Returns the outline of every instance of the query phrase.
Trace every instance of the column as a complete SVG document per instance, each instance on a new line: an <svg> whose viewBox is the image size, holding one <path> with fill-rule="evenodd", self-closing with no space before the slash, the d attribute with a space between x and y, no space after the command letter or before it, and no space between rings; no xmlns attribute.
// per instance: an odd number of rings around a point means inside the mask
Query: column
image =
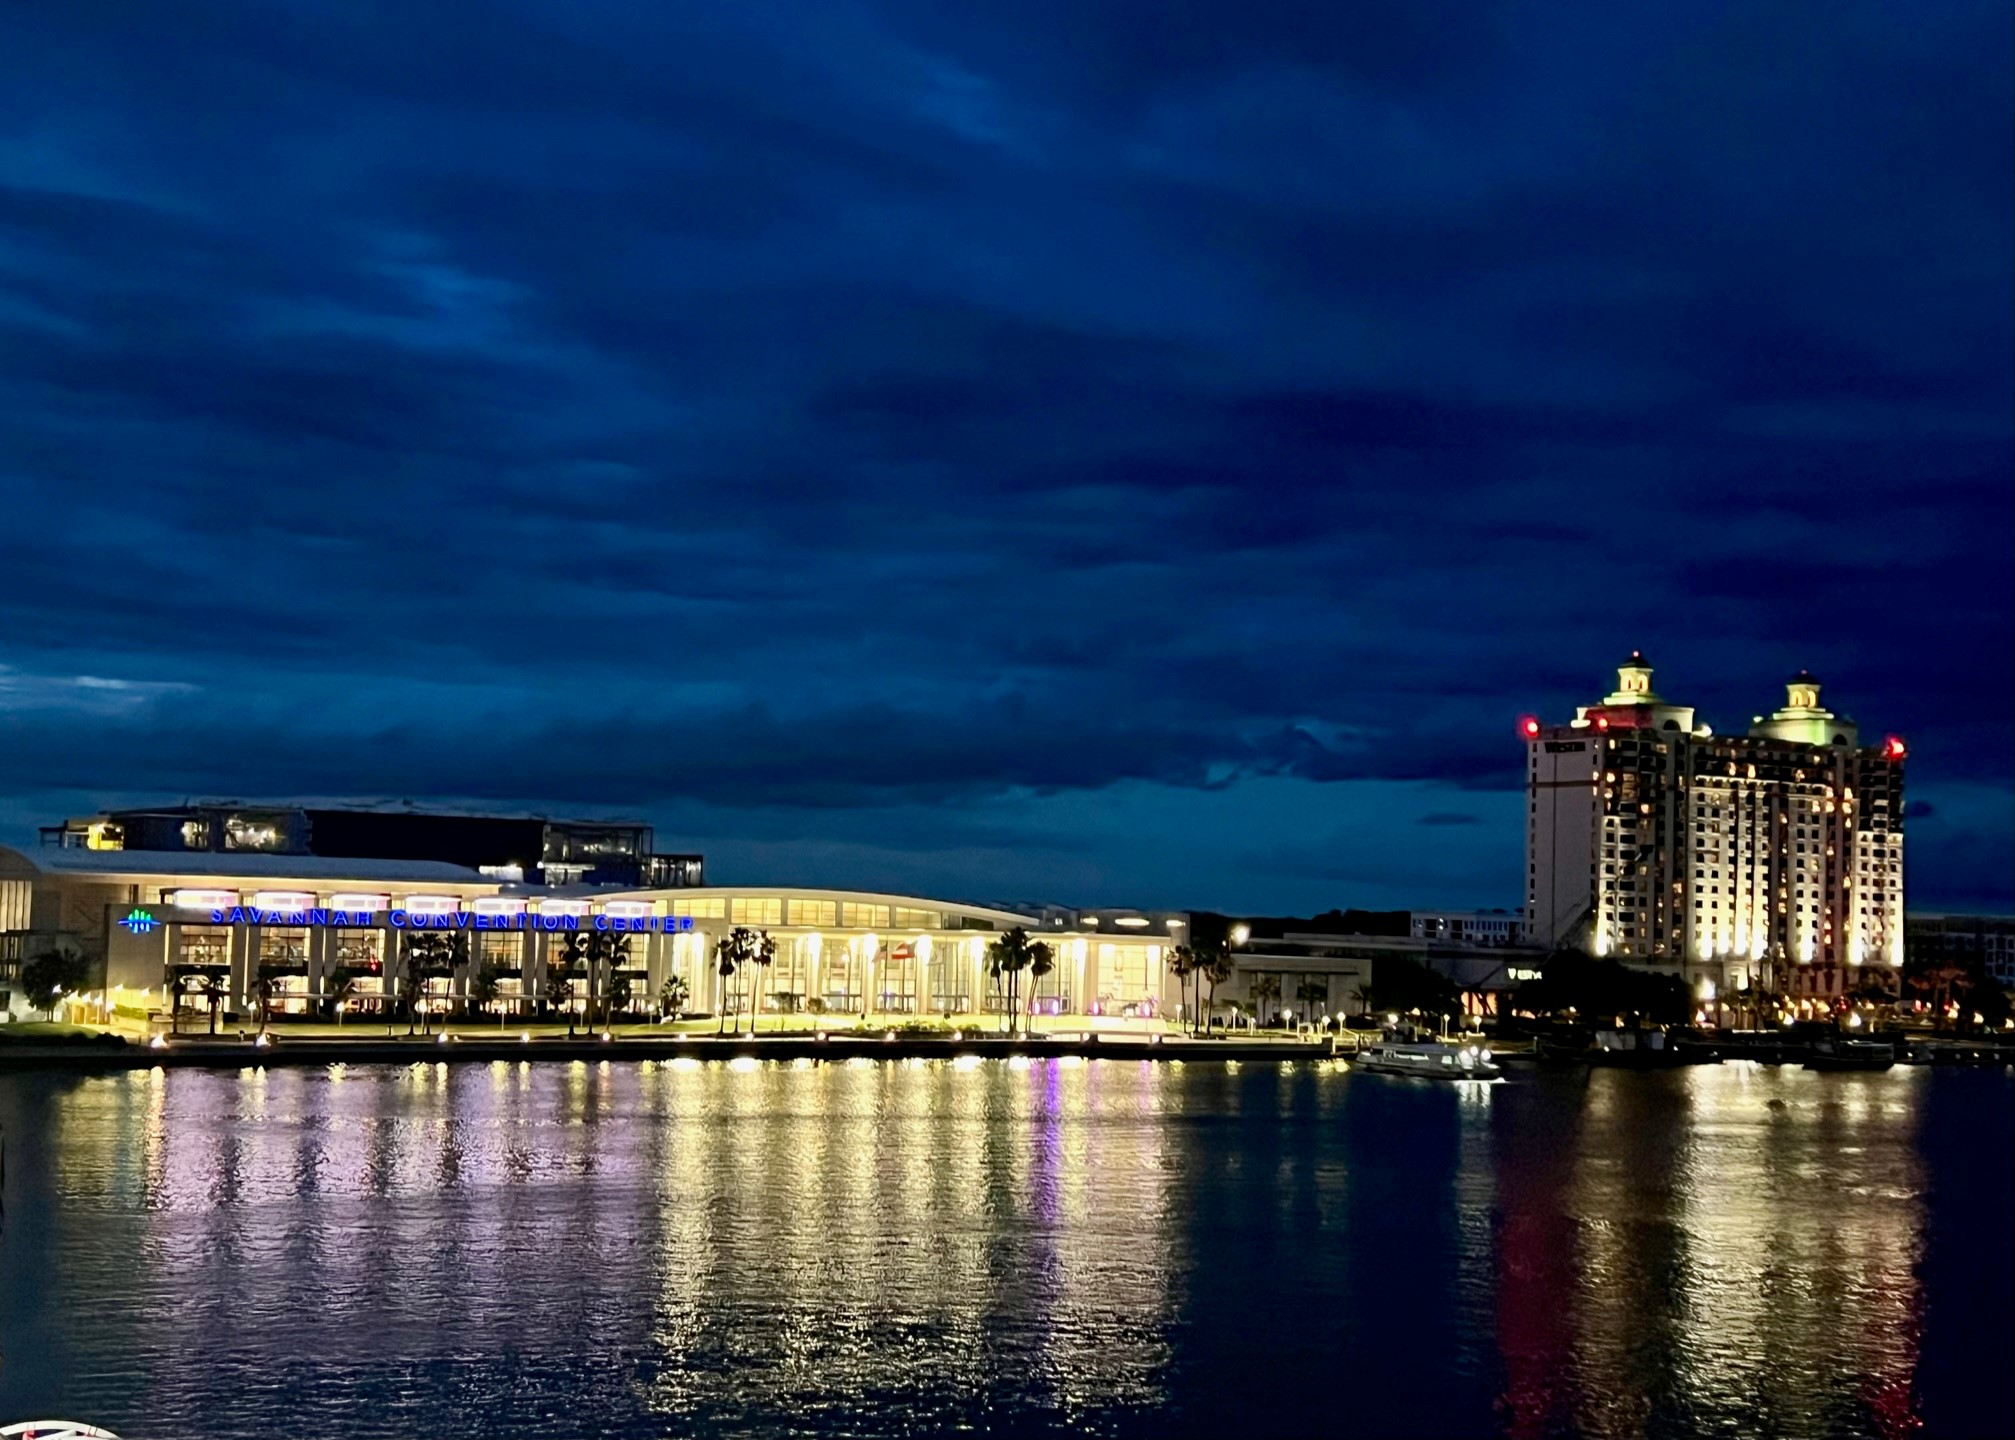
<svg viewBox="0 0 2015 1440"><path fill-rule="evenodd" d="M230 992L223 1007L228 1011L244 1012L249 1006L249 995L251 979L256 970L262 943L262 926L249 925L231 928L231 949Z"/></svg>
<svg viewBox="0 0 2015 1440"><path fill-rule="evenodd" d="M328 991L333 963L334 931L328 926L310 926L307 931L308 972L306 981L311 1014L319 1008L321 999Z"/></svg>

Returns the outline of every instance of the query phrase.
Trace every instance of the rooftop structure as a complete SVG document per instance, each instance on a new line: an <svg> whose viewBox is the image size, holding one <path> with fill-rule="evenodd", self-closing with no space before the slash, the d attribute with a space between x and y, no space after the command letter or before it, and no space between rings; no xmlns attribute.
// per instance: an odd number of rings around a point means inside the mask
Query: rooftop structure
<svg viewBox="0 0 2015 1440"><path fill-rule="evenodd" d="M345 859L441 861L509 880L548 883L624 884L660 887L703 884L703 856L656 853L653 828L643 822L623 820L566 820L534 815L478 814L427 810L208 801L174 806L120 809L42 829L44 846L87 851L129 850L185 854L304 856Z"/></svg>

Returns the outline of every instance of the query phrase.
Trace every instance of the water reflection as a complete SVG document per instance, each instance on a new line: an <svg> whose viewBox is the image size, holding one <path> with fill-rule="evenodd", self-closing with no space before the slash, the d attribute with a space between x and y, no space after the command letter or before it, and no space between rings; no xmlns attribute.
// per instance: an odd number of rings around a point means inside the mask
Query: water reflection
<svg viewBox="0 0 2015 1440"><path fill-rule="evenodd" d="M1915 1073L1843 1083L1843 1078L1738 1065L1643 1076L1556 1077L1508 1090L1494 1149L1499 1199L1498 1343L1505 1371L1504 1418L1509 1435L1675 1433L1732 1428L1888 1435L1916 1427L1911 1391L1923 1301L1916 1275L1925 1176L1913 1141L1915 1089L1934 1078Z"/></svg>
<svg viewBox="0 0 2015 1440"><path fill-rule="evenodd" d="M327 1434L640 1435L721 1431L1181 1434L1905 1435L1927 1417L1955 1434L1995 1430L2012 1408L1979 1374L2005 1340L2015 1246L2002 1239L2015 1178L1971 1138L2015 1133L2009 1081L1999 1074L1828 1076L1734 1065L1654 1075L1522 1076L1512 1084L1445 1085L1350 1074L1340 1067L1053 1061L736 1065L671 1061L0 1077L10 1172L0 1250L0 1416L62 1409L138 1433L249 1435L313 1409Z"/></svg>

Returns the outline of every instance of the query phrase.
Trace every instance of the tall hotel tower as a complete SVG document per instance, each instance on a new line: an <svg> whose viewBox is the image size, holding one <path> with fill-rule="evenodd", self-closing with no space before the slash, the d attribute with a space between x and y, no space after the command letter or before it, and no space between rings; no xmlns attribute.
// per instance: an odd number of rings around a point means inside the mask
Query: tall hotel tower
<svg viewBox="0 0 2015 1440"><path fill-rule="evenodd" d="M1755 984L1795 995L1836 997L1867 981L1888 985L1903 956L1902 830L1904 745L1892 736L1879 746L1861 747L1855 723L1820 706L1818 681L1803 671L1788 684L1787 704L1737 737L1716 736L1688 707L1666 703L1652 690L1650 662L1635 652L1619 671L1616 691L1559 727L1526 718L1520 727L1528 745L1528 913L1534 943L1587 948L1590 953L1685 976L1690 985L1726 993Z"/></svg>

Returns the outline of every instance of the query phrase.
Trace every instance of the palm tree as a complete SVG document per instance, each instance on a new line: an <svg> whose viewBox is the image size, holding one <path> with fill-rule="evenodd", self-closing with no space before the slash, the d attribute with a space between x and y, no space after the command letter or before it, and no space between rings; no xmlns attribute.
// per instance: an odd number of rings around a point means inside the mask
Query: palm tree
<svg viewBox="0 0 2015 1440"><path fill-rule="evenodd" d="M1199 939L1191 956L1191 963L1197 972L1197 1033L1203 1033L1211 1021L1211 1009L1217 1005L1217 988L1231 978L1231 947L1213 936L1213 939ZM1205 984L1212 988L1209 1002L1202 998Z"/></svg>
<svg viewBox="0 0 2015 1440"><path fill-rule="evenodd" d="M1008 1012L1003 987L1003 971L999 954L994 943L989 943L987 950L988 997L991 1002L998 997L1005 1016Z"/></svg>
<svg viewBox="0 0 2015 1440"><path fill-rule="evenodd" d="M1375 996L1373 989L1369 982L1364 982L1357 985L1351 993L1351 997L1357 1001L1360 1009L1360 1019L1368 1018Z"/></svg>
<svg viewBox="0 0 2015 1440"><path fill-rule="evenodd" d="M630 941L626 933L604 931L585 932L579 949L585 961L587 985L585 1019L590 1029L594 1028L598 1002L605 1024L612 994L611 986L618 968L629 957Z"/></svg>
<svg viewBox="0 0 2015 1440"><path fill-rule="evenodd" d="M766 930L757 933L753 947L746 956L746 962L758 967L758 974L752 986L751 1007L751 1033L755 1030L759 1017L761 992L766 982L770 967L775 961L777 951L776 940Z"/></svg>
<svg viewBox="0 0 2015 1440"><path fill-rule="evenodd" d="M1231 979L1235 972L1235 962L1232 950L1222 940L1199 941L1197 948L1200 978L1209 986L1208 1003L1199 1007L1202 1016L1207 1018L1209 1012L1214 1011L1216 988Z"/></svg>
<svg viewBox="0 0 2015 1440"><path fill-rule="evenodd" d="M1198 958L1196 953L1188 944L1175 945L1169 953L1167 965L1170 972L1178 978L1181 1004L1187 1018L1193 1020L1194 1008L1190 1001L1191 980L1198 975Z"/></svg>
<svg viewBox="0 0 2015 1440"><path fill-rule="evenodd" d="M399 980L397 996L399 1006L405 1010L409 1022L408 1035L412 1035L419 1016L418 1004L422 994L422 980L416 968L410 963L402 968Z"/></svg>
<svg viewBox="0 0 2015 1440"><path fill-rule="evenodd" d="M990 975L1000 979L1004 986L1004 1024L1008 1035L1014 1033L1018 1017L1014 1001L1017 972L1027 964L1027 935L1023 928L1015 926L989 943L987 949Z"/></svg>
<svg viewBox="0 0 2015 1440"><path fill-rule="evenodd" d="M501 968L495 961L485 960L471 978L468 989L467 1002L471 1012L476 1012L496 1002L500 993ZM502 1018L500 1014L500 1029L502 1024Z"/></svg>
<svg viewBox="0 0 2015 1440"><path fill-rule="evenodd" d="M1030 943L1029 950L1030 1000L1034 1000L1041 979L1053 971L1053 948L1045 941L1037 940Z"/></svg>
<svg viewBox="0 0 2015 1440"><path fill-rule="evenodd" d="M1256 1014L1264 1014L1264 1002L1271 1000L1278 1002L1281 993L1280 978L1279 974L1261 974L1254 976L1250 988L1250 992Z"/></svg>
<svg viewBox="0 0 2015 1440"><path fill-rule="evenodd" d="M715 949L716 969L723 982L724 998L731 1000L734 1016L739 1017L739 995L732 985L734 976L752 962L752 957L758 947L755 933L745 927L737 926L717 941ZM727 1034L728 1009L724 1008L721 1015L720 1034Z"/></svg>
<svg viewBox="0 0 2015 1440"><path fill-rule="evenodd" d="M565 969L554 965L549 960L546 990L546 1004L548 1009L561 1008L568 1014L569 1036L573 1034L574 1028L572 1003L572 980Z"/></svg>
<svg viewBox="0 0 2015 1440"><path fill-rule="evenodd" d="M1320 1003L1326 1003L1328 996L1328 986L1326 982L1317 982L1314 978L1304 977L1297 983L1295 994L1296 1002L1303 1007L1303 1019L1311 1019L1314 1007Z"/></svg>
<svg viewBox="0 0 2015 1440"><path fill-rule="evenodd" d="M564 933L556 964L549 954L548 966L550 989L563 1003L566 1012L569 1038L576 1033L576 1013L572 1004L573 994L573 976L577 968L585 966L587 957L586 944L586 932L570 931Z"/></svg>
<svg viewBox="0 0 2015 1440"><path fill-rule="evenodd" d="M988 952L990 974L1007 977L1008 1034L1014 1034L1020 1020L1020 975L1023 970L1032 970L1037 979L1051 971L1053 958L1051 947L1041 940L1031 941L1025 928L1016 926L989 943Z"/></svg>
<svg viewBox="0 0 2015 1440"><path fill-rule="evenodd" d="M658 996L658 1001L661 1013L666 1016L678 1015L685 1010L689 997L689 986L682 976L674 974L667 977L661 986Z"/></svg>
<svg viewBox="0 0 2015 1440"><path fill-rule="evenodd" d="M466 953L465 937L434 931L418 931L407 934L405 945L405 965L400 994L409 1006L409 1019L419 1015L418 1004L423 995L431 992L430 980L443 977L451 978Z"/></svg>
<svg viewBox="0 0 2015 1440"><path fill-rule="evenodd" d="M630 1005L632 987L630 977L623 972L615 972L610 977L607 987L604 1015L606 1023L612 1023L613 1014L627 1014Z"/></svg>
<svg viewBox="0 0 2015 1440"><path fill-rule="evenodd" d="M214 1037L216 1033L219 1011L227 995L226 985L213 974L205 973L197 990L207 1005L209 1016L209 1034Z"/></svg>

